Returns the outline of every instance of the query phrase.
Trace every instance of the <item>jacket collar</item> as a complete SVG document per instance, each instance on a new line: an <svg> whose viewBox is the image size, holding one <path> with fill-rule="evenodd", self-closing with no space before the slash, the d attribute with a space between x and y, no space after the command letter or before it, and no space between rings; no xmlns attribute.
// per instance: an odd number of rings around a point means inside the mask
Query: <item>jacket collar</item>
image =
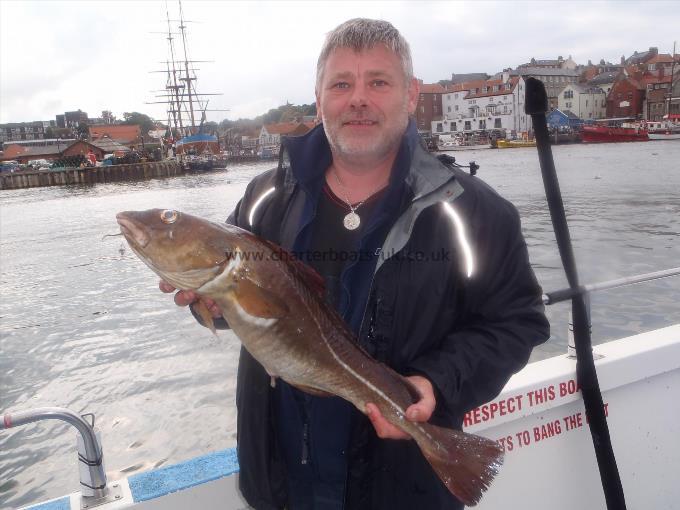
<svg viewBox="0 0 680 510"><path fill-rule="evenodd" d="M282 150L281 161L283 166L289 166L294 179L308 191L317 186L325 172L332 162L331 150L322 125L318 125L303 136L297 137L283 137L282 142ZM391 186L404 181L419 185L438 180L432 176L424 180L409 176L414 173L414 156L418 156L419 159L427 155L422 148L415 123L411 118L403 137L390 181Z"/></svg>

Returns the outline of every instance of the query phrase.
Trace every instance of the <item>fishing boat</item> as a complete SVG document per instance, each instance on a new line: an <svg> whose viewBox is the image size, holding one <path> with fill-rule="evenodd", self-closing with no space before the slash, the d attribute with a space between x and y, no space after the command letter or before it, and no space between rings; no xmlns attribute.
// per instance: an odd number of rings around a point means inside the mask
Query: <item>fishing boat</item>
<svg viewBox="0 0 680 510"><path fill-rule="evenodd" d="M631 142L648 141L649 139L646 123L641 122L637 122L633 119L625 118L616 118L614 119L601 119L596 121L592 124L586 124L582 126L581 136L583 143L602 143Z"/></svg>
<svg viewBox="0 0 680 510"><path fill-rule="evenodd" d="M440 135L437 144L437 148L439 152L474 150L491 148L491 139L492 137L487 131L482 132L460 133L449 135Z"/></svg>
<svg viewBox="0 0 680 510"><path fill-rule="evenodd" d="M555 357L530 364L511 378L499 396L465 415L464 430L497 440L505 449L505 460L499 474L478 506L479 510L499 510L507 508L569 510L576 508L605 509L596 460L585 419L583 403L576 380L576 360L569 352ZM671 508L680 498L680 486L677 482L677 463L680 458L680 423L677 406L680 396L680 324L594 346L596 364L609 425L629 508ZM79 440L81 455L74 450L72 469L80 469L81 484L93 485L93 480L106 485L105 490L94 491L83 487L64 496L24 508L32 510L76 510L95 507L104 510L131 508L143 510L161 509L243 510L249 508L238 489L239 470L236 448L222 449L178 463L107 482L103 468L85 465L82 460L101 456L101 444L89 423L75 413L52 408L46 410L5 415L0 429L36 421L38 416L76 422L88 438ZM84 447L90 444L90 458Z"/></svg>
<svg viewBox="0 0 680 510"><path fill-rule="evenodd" d="M667 121L648 121L647 123L648 135L650 140L676 140L680 139L680 124L665 120Z"/></svg>
<svg viewBox="0 0 680 510"><path fill-rule="evenodd" d="M499 149L512 148L537 147L535 140L506 140L502 139L496 141L497 146Z"/></svg>

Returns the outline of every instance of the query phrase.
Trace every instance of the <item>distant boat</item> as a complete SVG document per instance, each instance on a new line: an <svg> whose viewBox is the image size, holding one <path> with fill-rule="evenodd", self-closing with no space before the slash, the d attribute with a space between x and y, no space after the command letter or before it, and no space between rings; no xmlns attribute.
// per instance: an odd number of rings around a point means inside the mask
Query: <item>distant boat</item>
<svg viewBox="0 0 680 510"><path fill-rule="evenodd" d="M649 140L675 140L680 139L680 124L669 121L651 121L647 123Z"/></svg>
<svg viewBox="0 0 680 510"><path fill-rule="evenodd" d="M591 125L587 124L582 126L581 136L583 143L602 143L629 142L648 141L649 139L647 128L645 124L636 122L629 119L602 119Z"/></svg>
<svg viewBox="0 0 680 510"><path fill-rule="evenodd" d="M500 139L502 140L497 140L496 144L499 149L510 148L536 147L536 143L535 140L506 140Z"/></svg>

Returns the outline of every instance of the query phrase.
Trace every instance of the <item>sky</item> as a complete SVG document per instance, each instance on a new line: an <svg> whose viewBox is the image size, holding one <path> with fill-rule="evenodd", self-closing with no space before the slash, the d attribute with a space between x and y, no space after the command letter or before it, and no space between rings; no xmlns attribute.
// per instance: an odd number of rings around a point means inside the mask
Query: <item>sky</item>
<svg viewBox="0 0 680 510"><path fill-rule="evenodd" d="M316 59L326 33L350 17L384 18L397 27L411 44L415 75L429 84L450 77L452 73L485 72L491 74L535 59L573 58L579 65L602 60L618 63L621 57L656 46L661 53L672 53L675 40L680 54L680 2L674 1L583 1L481 2L301 1L254 2L184 0L182 5L188 24L188 50L191 59L212 61L198 64L198 92L223 93L210 98L209 108L230 111L207 113L207 120L251 118L287 102L300 104L313 102ZM62 112L80 109L97 118L105 109L122 119L123 112L139 111L161 121L167 120L164 105L144 104L155 100L153 91L165 87L165 74L151 71L163 70L168 57L166 7L172 19L178 19L178 1L118 1L0 0L0 123L50 120Z"/></svg>

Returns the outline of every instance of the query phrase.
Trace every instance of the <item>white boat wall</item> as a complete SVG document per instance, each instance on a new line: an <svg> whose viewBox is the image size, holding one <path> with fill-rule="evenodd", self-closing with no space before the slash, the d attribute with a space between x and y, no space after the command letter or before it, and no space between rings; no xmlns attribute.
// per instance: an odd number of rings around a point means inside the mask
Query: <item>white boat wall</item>
<svg viewBox="0 0 680 510"><path fill-rule="evenodd" d="M466 414L465 430L498 440L507 452L500 473L478 506L479 510L536 509L566 510L606 508L590 434L585 418L583 403L575 381L575 360L563 355L529 364L524 370L512 377L498 398ZM680 509L680 486L677 475L680 465L680 328L679 324L595 346L597 372L608 417L609 429L629 509ZM147 510L204 509L241 510L249 508L238 492L238 465L233 448L108 483L110 502L96 506L102 510L132 508ZM80 492L27 508L33 510L81 510Z"/></svg>

